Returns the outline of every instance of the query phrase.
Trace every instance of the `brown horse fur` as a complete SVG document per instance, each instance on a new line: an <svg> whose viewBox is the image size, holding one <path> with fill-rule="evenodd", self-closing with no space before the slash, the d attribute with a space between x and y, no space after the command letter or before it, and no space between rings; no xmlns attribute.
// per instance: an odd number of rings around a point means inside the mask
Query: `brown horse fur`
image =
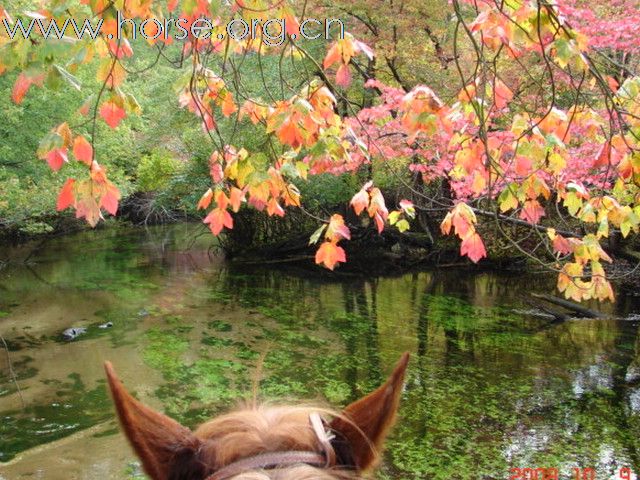
<svg viewBox="0 0 640 480"><path fill-rule="evenodd" d="M378 460L383 441L394 421L403 386L409 355L404 353L386 382L375 391L351 404L341 413L334 413L322 408L260 405L238 410L218 417L205 423L193 432L170 418L140 403L126 391L109 362L105 363L106 374L120 421L131 445L141 460L145 472L154 480L203 480L217 470L238 460L269 452L302 451L323 452L309 421L309 415L314 412L331 415L330 429L336 437L332 442L339 459L338 465L328 470L308 465L298 465L268 470L251 471L234 476L234 480L355 480L374 466Z"/></svg>

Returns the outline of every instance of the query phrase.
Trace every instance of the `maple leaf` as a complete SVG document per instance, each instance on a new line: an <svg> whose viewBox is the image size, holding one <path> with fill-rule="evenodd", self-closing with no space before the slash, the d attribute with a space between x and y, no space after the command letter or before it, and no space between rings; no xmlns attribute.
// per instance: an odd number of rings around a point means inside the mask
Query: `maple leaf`
<svg viewBox="0 0 640 480"><path fill-rule="evenodd" d="M223 229L225 227L230 229L233 228L233 219L230 214L226 209L214 208L206 217L203 222L208 225L212 233L217 236Z"/></svg>
<svg viewBox="0 0 640 480"><path fill-rule="evenodd" d="M236 105L233 100L233 95L228 90L222 103L222 112L225 117L229 117L232 114L238 110Z"/></svg>
<svg viewBox="0 0 640 480"><path fill-rule="evenodd" d="M551 240L554 251L559 253L562 255L566 255L573 252L573 248L570 241L561 235L556 233L555 229L551 228L547 229L548 236Z"/></svg>
<svg viewBox="0 0 640 480"><path fill-rule="evenodd" d="M275 215L282 217L284 217L285 213L284 211L276 199L272 197L268 202L267 205L267 211L268 215L272 216Z"/></svg>
<svg viewBox="0 0 640 480"><path fill-rule="evenodd" d="M245 199L245 195L244 191L233 186L230 191L229 202L234 212L238 212L242 203Z"/></svg>
<svg viewBox="0 0 640 480"><path fill-rule="evenodd" d="M75 138L73 146L73 153L77 160L83 162L90 167L93 159L93 149L91 145L83 136L80 135Z"/></svg>
<svg viewBox="0 0 640 480"><path fill-rule="evenodd" d="M67 147L60 147L52 150L46 154L46 160L48 164L52 170L57 171L62 167L64 163L68 162L67 153Z"/></svg>
<svg viewBox="0 0 640 480"><path fill-rule="evenodd" d="M351 237L349 228L345 225L343 217L339 214L334 214L331 218L325 235L328 240L334 241L338 241L341 239L346 239L350 241Z"/></svg>
<svg viewBox="0 0 640 480"><path fill-rule="evenodd" d="M118 208L118 202L120 198L120 193L117 187L110 182L109 181L107 185L106 192L102 196L100 200L100 208L104 208L106 211L112 215L116 215Z"/></svg>
<svg viewBox="0 0 640 480"><path fill-rule="evenodd" d="M197 209L207 209L210 204L213 197L213 192L211 188L209 188L202 196L197 205Z"/></svg>
<svg viewBox="0 0 640 480"><path fill-rule="evenodd" d="M498 109L502 109L506 107L513 97L513 92L499 79L495 80L494 90L495 104Z"/></svg>
<svg viewBox="0 0 640 480"><path fill-rule="evenodd" d="M369 206L369 195L367 191L363 188L351 198L350 204L353 208L356 214L356 215L360 215L361 212Z"/></svg>
<svg viewBox="0 0 640 480"><path fill-rule="evenodd" d="M94 198L90 196L84 196L76 201L76 218L84 218L91 227L95 227L99 221L102 217L100 212L100 208L98 204Z"/></svg>
<svg viewBox="0 0 640 480"><path fill-rule="evenodd" d="M331 46L326 55L323 62L323 68L326 69L341 59L341 53L340 46L338 41Z"/></svg>
<svg viewBox="0 0 640 480"><path fill-rule="evenodd" d="M475 232L463 238L461 246L461 255L467 255L475 264L481 259L487 256L485 247L483 242L480 236Z"/></svg>
<svg viewBox="0 0 640 480"><path fill-rule="evenodd" d="M126 116L124 109L118 106L114 101L110 100L103 103L99 110L99 112L106 124L115 129L119 124Z"/></svg>
<svg viewBox="0 0 640 480"><path fill-rule="evenodd" d="M384 223L388 216L388 212L383 195L379 188L375 187L370 192L370 202L368 210L369 215L373 218L376 223L379 234L384 230Z"/></svg>
<svg viewBox="0 0 640 480"><path fill-rule="evenodd" d="M33 75L29 75L23 71L17 78L12 91L12 99L14 103L19 104L22 102L24 97L32 84L42 85L44 77L44 74Z"/></svg>
<svg viewBox="0 0 640 480"><path fill-rule="evenodd" d="M224 178L224 174L222 166L217 159L218 152L214 152L211 157L210 162L210 174L214 182L217 183L221 182ZM215 159L214 157L215 154Z"/></svg>
<svg viewBox="0 0 640 480"><path fill-rule="evenodd" d="M346 255L344 249L336 244L335 242L325 240L316 253L315 258L315 264L324 264L326 268L333 270L337 264L346 262Z"/></svg>
<svg viewBox="0 0 640 480"><path fill-rule="evenodd" d="M351 82L351 73L348 64L343 64L336 70L336 84L343 87L348 87Z"/></svg>
<svg viewBox="0 0 640 480"><path fill-rule="evenodd" d="M13 88L12 95L12 99L16 104L20 104L29 89L31 85L30 79L23 73L21 73L16 80Z"/></svg>
<svg viewBox="0 0 640 480"><path fill-rule="evenodd" d="M69 177L66 181L58 196L56 208L57 211L61 211L75 204L75 200L74 189L75 179Z"/></svg>
<svg viewBox="0 0 640 480"><path fill-rule="evenodd" d="M545 215L544 209L537 200L527 200L520 214L520 218L530 223L535 224L539 223L540 218Z"/></svg>

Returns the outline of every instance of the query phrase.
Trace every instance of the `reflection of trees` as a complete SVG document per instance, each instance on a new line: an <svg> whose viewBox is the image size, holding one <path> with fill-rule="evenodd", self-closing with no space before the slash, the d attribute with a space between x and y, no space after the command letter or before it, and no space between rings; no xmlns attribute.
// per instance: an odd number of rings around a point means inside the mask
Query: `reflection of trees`
<svg viewBox="0 0 640 480"><path fill-rule="evenodd" d="M342 296L346 322L342 327L353 332L344 336L347 358L347 382L351 388L352 398L356 398L360 393L357 386L358 376L358 367L365 367L367 382L371 385L378 385L382 381L378 331L377 296L378 280L365 281L357 279L351 282L342 284ZM371 293L369 301L367 294L367 285ZM360 356L360 348L364 349L364 356ZM360 331L362 335L352 334ZM366 362L361 361L365 358Z"/></svg>
<svg viewBox="0 0 640 480"><path fill-rule="evenodd" d="M412 274L408 277L375 281L358 279L336 283L323 283L270 270L256 270L224 274L225 290L242 305L284 310L299 328L326 327L342 340L317 354L341 355L335 364L342 372L324 372L329 377L334 374L347 383L351 398L381 381L381 365L412 341L405 336L413 335L416 348L401 417L390 451L399 468L424 476L459 478L479 467L487 479L506 472L509 462L597 462L602 449L610 443L618 460L627 459L638 470L638 415L628 408L630 389L625 379L640 349L637 328L631 332L631 324L604 320L573 321L550 324L545 320L515 314L503 306L531 287L529 278L502 278L488 274L466 276L444 272ZM579 373L586 379L583 396L574 393L573 388ZM593 382L583 375L591 369L601 382ZM635 343L635 354L628 350Z"/></svg>

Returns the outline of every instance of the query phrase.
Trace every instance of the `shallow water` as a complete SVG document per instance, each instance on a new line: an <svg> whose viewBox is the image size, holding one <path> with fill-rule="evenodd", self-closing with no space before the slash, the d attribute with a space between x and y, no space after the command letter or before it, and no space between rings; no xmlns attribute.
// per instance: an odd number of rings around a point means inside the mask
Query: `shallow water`
<svg viewBox="0 0 640 480"><path fill-rule="evenodd" d="M401 277L331 281L311 275L260 268L230 268L208 248L211 239L195 224L145 230L107 230L73 235L0 253L17 260L0 272L0 332L6 340L20 390L12 383L4 350L0 354L0 479L142 479L137 462L117 429L102 371L103 360L111 360L128 387L147 403L192 426L234 405L236 399L252 396L256 383L261 399L316 399L340 407L379 384L405 349L413 354L399 419L378 477L392 479L510 478L510 467L558 467L562 478L573 478L573 467L594 467L599 478L619 478L622 466L640 472L640 342L637 298L621 296L615 306L600 306L613 317L605 320L573 320L558 324L531 311L521 297L531 291L553 293L553 281L544 277L439 270L407 274ZM70 342L62 341L61 332L68 327L87 327L87 333ZM256 365L265 357L261 379L257 377ZM111 329L98 327L112 321Z"/></svg>

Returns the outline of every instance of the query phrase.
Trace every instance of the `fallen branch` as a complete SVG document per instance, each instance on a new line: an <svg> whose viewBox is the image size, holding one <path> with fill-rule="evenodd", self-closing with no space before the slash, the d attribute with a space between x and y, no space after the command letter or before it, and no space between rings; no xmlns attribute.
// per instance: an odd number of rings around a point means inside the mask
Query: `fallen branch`
<svg viewBox="0 0 640 480"><path fill-rule="evenodd" d="M605 318L606 316L599 312L595 311L576 303L549 295L545 294L540 294L532 293L531 296L538 299L544 300L550 303L561 306L575 313L587 318Z"/></svg>
<svg viewBox="0 0 640 480"><path fill-rule="evenodd" d="M524 298L524 302L530 306L543 312L544 313L553 317L553 323L565 321L571 317L563 312L556 310L552 309L530 299Z"/></svg>

